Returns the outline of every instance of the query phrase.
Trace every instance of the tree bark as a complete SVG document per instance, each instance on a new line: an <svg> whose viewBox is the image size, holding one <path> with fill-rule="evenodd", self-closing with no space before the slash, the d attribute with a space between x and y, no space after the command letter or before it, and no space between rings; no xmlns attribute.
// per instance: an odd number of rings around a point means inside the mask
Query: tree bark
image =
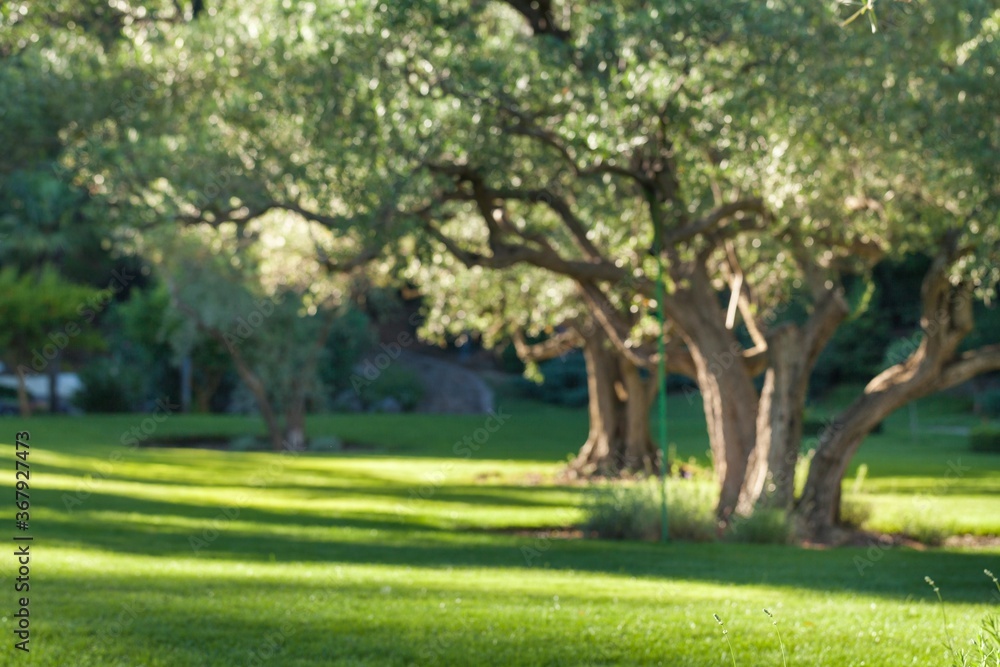
<svg viewBox="0 0 1000 667"><path fill-rule="evenodd" d="M292 451L301 451L306 449L305 422L305 395L297 387L285 408L284 440L283 447Z"/></svg>
<svg viewBox="0 0 1000 667"><path fill-rule="evenodd" d="M643 378L638 367L618 354L599 329L584 339L583 350L587 368L589 401L588 406L590 429L588 437L570 468L583 475L603 474L614 475L624 472L638 472L655 473L659 468L659 455L650 435L649 422L650 405L656 394L655 382L650 378Z"/></svg>
<svg viewBox="0 0 1000 667"><path fill-rule="evenodd" d="M990 346L956 356L956 350L973 327L971 292L966 285L953 286L949 279L949 267L954 257L944 252L930 267L922 288L922 337L918 346L906 360L887 369L871 381L862 393L823 433L810 468L805 488L795 507L800 533L808 539L827 541L836 537L839 512L842 479L852 458L869 432L892 412L916 399L965 381L979 373L1000 367L1000 346Z"/></svg>
<svg viewBox="0 0 1000 667"><path fill-rule="evenodd" d="M772 509L789 509L794 499L794 478L802 434L802 420L808 383L803 335L797 326L790 324L777 328L768 339L770 361L759 400L755 446L748 459L746 475L737 510L748 516L757 507Z"/></svg>
<svg viewBox="0 0 1000 667"><path fill-rule="evenodd" d="M709 440L721 495L715 512L720 520L727 522L736 509L746 472L748 459L755 447L758 397L750 376L740 359L734 361L730 346L726 340L712 340L707 330L698 340L698 346L690 345L697 370L697 382L702 395Z"/></svg>
<svg viewBox="0 0 1000 667"><path fill-rule="evenodd" d="M208 414L211 410L211 401L221 384L224 374L220 372L203 372L203 381L194 388L194 412Z"/></svg>
<svg viewBox="0 0 1000 667"><path fill-rule="evenodd" d="M753 372L744 359L744 349L731 329L727 328L724 315L715 306L718 298L704 265L698 265L690 276L690 290L675 294L677 322L693 359L697 381L702 398L713 462L720 489L720 495L716 513L720 521L727 522L736 510L746 474L748 461L756 446L756 427L758 415L758 394L753 384Z"/></svg>
<svg viewBox="0 0 1000 667"><path fill-rule="evenodd" d="M25 374L24 371L19 369L17 376L18 378L17 391L20 415L22 417L30 417L32 412L31 403L30 398L27 391Z"/></svg>

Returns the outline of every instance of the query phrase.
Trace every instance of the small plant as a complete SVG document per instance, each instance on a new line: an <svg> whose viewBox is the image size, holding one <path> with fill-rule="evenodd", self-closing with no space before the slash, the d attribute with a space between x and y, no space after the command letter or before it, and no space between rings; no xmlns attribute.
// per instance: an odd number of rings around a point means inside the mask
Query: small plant
<svg viewBox="0 0 1000 667"><path fill-rule="evenodd" d="M946 638L946 646L953 655L955 652L953 641L948 628L947 616L944 603L939 588L934 581L929 576L925 576L925 581L933 590L938 600L941 611L943 625Z"/></svg>
<svg viewBox="0 0 1000 667"><path fill-rule="evenodd" d="M717 522L714 509L716 499L709 486L690 481L673 481L668 484L667 494L668 504L669 534L671 539L705 542L715 540L717 535Z"/></svg>
<svg viewBox="0 0 1000 667"><path fill-rule="evenodd" d="M969 442L971 450L975 452L988 453L1000 453L1000 428L984 424L973 428L969 434Z"/></svg>
<svg viewBox="0 0 1000 667"><path fill-rule="evenodd" d="M583 509L585 517L583 527L586 532L594 533L602 539L654 540L659 536L660 524L660 513L658 504L651 485L645 484L634 485L610 484L591 488L585 496Z"/></svg>
<svg viewBox="0 0 1000 667"><path fill-rule="evenodd" d="M764 544L784 544L788 542L791 534L791 527L786 511L774 509L757 509L752 515L745 517L736 517L730 527L730 536L734 541L741 542Z"/></svg>
<svg viewBox="0 0 1000 667"><path fill-rule="evenodd" d="M763 611L768 617L771 621L776 633L778 639L782 657L783 666L787 667L787 661L786 661L783 643L777 621L771 613L765 607Z"/></svg>
<svg viewBox="0 0 1000 667"><path fill-rule="evenodd" d="M970 642L975 650L957 649L949 631L945 606L939 588L930 577L925 577L925 581L931 586L938 600L941 610L946 640L944 644L950 654L952 667L1000 667L1000 619L994 614L989 614L982 620L978 636ZM1000 583L990 570L986 569L984 573L991 579L1000 594Z"/></svg>
<svg viewBox="0 0 1000 667"><path fill-rule="evenodd" d="M856 497L847 497L842 500L840 510L839 518L842 525L853 528L862 528L870 519L873 512L873 507L870 502Z"/></svg>
<svg viewBox="0 0 1000 667"><path fill-rule="evenodd" d="M717 614L712 614L718 624L722 627L722 633L727 643L732 661L734 667L737 665L734 651L730 640L728 635L728 631L725 626L724 622L722 620Z"/></svg>
<svg viewBox="0 0 1000 667"><path fill-rule="evenodd" d="M955 527L934 522L933 516L913 514L907 517L902 527L902 532L907 536L929 546L940 546L947 538L955 533Z"/></svg>
<svg viewBox="0 0 1000 667"><path fill-rule="evenodd" d="M594 487L587 492L583 504L584 517L583 529L604 539L658 540L660 536L661 526L661 500L659 486L653 483L611 484ZM708 487L693 482L673 482L668 487L668 522L670 539L708 541L714 539L716 530L712 494Z"/></svg>

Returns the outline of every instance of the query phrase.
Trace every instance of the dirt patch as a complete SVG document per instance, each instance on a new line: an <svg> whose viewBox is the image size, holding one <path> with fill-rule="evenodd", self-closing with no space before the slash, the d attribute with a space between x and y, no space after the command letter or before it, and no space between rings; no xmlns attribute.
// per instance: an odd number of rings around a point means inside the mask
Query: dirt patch
<svg viewBox="0 0 1000 667"><path fill-rule="evenodd" d="M948 538L944 541L944 546L950 547L987 548L995 548L1000 547L1000 536L955 535Z"/></svg>
<svg viewBox="0 0 1000 667"><path fill-rule="evenodd" d="M812 549L826 549L840 547L865 547L892 548L901 547L921 551L938 547L946 547L979 548L983 549L1000 547L1000 536L955 535L947 538L939 545L931 545L921 542L901 533L882 533L871 531L854 530L841 533L836 540L826 543L802 542L801 547Z"/></svg>
<svg viewBox="0 0 1000 667"><path fill-rule="evenodd" d="M476 532L511 535L539 539L549 539L570 540L581 539L586 536L584 532L577 527L571 526L558 526L554 527L514 527L492 528L472 529Z"/></svg>

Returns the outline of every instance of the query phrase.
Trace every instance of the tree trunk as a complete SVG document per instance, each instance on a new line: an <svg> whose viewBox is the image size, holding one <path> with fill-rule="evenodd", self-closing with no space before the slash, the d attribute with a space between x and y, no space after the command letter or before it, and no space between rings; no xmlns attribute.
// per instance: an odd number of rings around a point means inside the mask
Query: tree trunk
<svg viewBox="0 0 1000 667"><path fill-rule="evenodd" d="M739 513L748 515L757 507L789 510L794 499L794 478L802 434L802 421L808 384L806 349L801 331L797 326L789 324L776 329L768 339L769 363L760 397L756 430L756 444L748 459L747 471L738 507Z"/></svg>
<svg viewBox="0 0 1000 667"><path fill-rule="evenodd" d="M297 390L291 397L285 411L284 447L292 451L305 451L305 396Z"/></svg>
<svg viewBox="0 0 1000 667"><path fill-rule="evenodd" d="M17 376L18 378L17 391L19 407L21 417L30 417L32 412L31 403L30 398L27 391L25 374L24 371L19 369Z"/></svg>
<svg viewBox="0 0 1000 667"><path fill-rule="evenodd" d="M265 388L262 383L252 371L245 373L240 369L243 364L236 362L237 371L255 398L268 433L268 438L274 451L283 451L285 447L284 434Z"/></svg>
<svg viewBox="0 0 1000 667"><path fill-rule="evenodd" d="M211 401L218 389L225 374L219 372L203 374L203 381L194 388L194 410L198 413L207 413L211 412Z"/></svg>
<svg viewBox="0 0 1000 667"><path fill-rule="evenodd" d="M744 348L727 325L725 317L714 305L717 301L717 294L703 266L699 265L690 277L691 289L687 294L675 294L676 316L683 338L691 354L697 383L703 399L703 405L714 466L720 489L720 495L716 513L720 521L727 522L736 509L746 473L748 459L755 447L759 397L753 383L753 375L744 358Z"/></svg>
<svg viewBox="0 0 1000 667"><path fill-rule="evenodd" d="M583 475L602 474L614 475L623 472L640 472L655 473L659 468L659 456L649 432L649 409L656 392L655 381L642 378L638 368L615 351L599 330L585 339L583 348L588 378L590 432L588 438L570 468Z"/></svg>
<svg viewBox="0 0 1000 667"><path fill-rule="evenodd" d="M835 538L839 519L842 479L852 458L869 432L880 422L896 409L915 397L907 392L895 391L874 395L866 394L860 397L830 424L820 436L820 443L811 464L805 488L795 507L799 525L799 531L802 536L817 541L830 541Z"/></svg>
<svg viewBox="0 0 1000 667"><path fill-rule="evenodd" d="M706 357L707 345L698 348L692 347L692 353L698 373L697 380L703 399L703 404L714 465L720 488L720 497L716 512L720 520L727 521L736 509L746 472L748 457L755 447L758 396L741 358L726 364L731 355L728 351L728 346L722 347L722 351Z"/></svg>
<svg viewBox="0 0 1000 667"><path fill-rule="evenodd" d="M811 465L805 488L795 508L801 534L806 538L826 541L836 536L842 479L852 458L871 429L897 409L916 399L963 382L980 373L1000 367L1000 346L989 346L957 355L956 350L974 326L970 287L966 285L953 286L949 279L950 253L942 253L928 270L922 289L921 339L918 347L906 360L885 370L869 383L863 392L824 432Z"/></svg>

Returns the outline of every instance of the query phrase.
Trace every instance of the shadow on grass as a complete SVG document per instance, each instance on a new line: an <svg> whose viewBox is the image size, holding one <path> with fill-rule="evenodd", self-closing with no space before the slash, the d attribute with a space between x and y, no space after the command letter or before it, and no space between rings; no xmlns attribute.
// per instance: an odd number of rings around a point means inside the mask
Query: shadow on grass
<svg viewBox="0 0 1000 667"><path fill-rule="evenodd" d="M420 518L366 513L349 517L274 512L244 507L232 523L224 518L212 525L220 510L94 493L84 509L39 523L35 531L44 542L149 556L237 560L247 562L301 562L424 567L503 568L524 569L535 568L705 582L715 584L784 586L836 593L853 592L903 598L917 593L926 574L942 580L947 574L951 599L983 602L990 598L982 573L984 568L998 569L996 553L849 548L813 551L793 547L679 543L664 545L630 542L544 539L420 524ZM127 519L111 524L103 511L126 512L165 518L162 524ZM196 522L189 528L170 524L171 520ZM299 536L287 533L301 528Z"/></svg>

